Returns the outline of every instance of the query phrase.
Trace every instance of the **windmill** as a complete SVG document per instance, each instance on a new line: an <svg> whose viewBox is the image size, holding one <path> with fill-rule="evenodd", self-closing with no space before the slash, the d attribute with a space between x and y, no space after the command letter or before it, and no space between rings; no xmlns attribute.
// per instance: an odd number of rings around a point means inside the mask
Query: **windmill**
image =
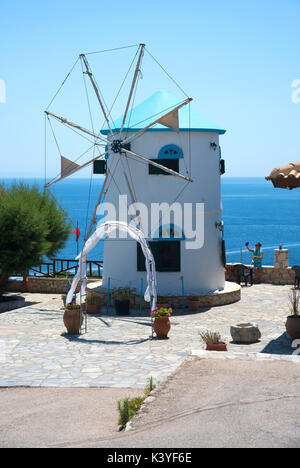
<svg viewBox="0 0 300 468"><path fill-rule="evenodd" d="M190 247L189 237L183 229L178 229L178 222L157 223L157 230L153 233L136 218L140 229L148 241L155 260L158 283L161 289L158 294L174 295L184 299L184 294L205 294L223 290L225 286L224 265L225 260L222 217L221 186L220 178L225 171L224 161L221 157L219 138L226 131L189 105L192 100L152 55L143 43L136 46L136 54L132 63L132 78L123 113L118 120L111 119L111 109L107 105L91 67L88 54L81 54L77 60L80 65L103 117L104 125L99 132L60 115L48 107L45 112L45 117L51 128L54 120L92 142L93 157L78 165L78 159L70 158L60 152L61 170L59 175L45 184L46 189L87 167L101 163L105 169L105 177L85 238L87 244L104 200L116 206L119 194L127 194L131 205L139 203L151 208L152 204L166 202L170 207L177 203L183 208L188 204L193 205L191 216L202 221L197 233L197 246ZM130 282L136 289L145 279L145 264L139 246L130 241L125 245L122 239L113 241L105 240L104 247L103 289L123 287ZM136 93L146 53L155 60L184 96L181 100L167 91L159 91L139 104L135 104ZM58 137L53 133L54 140L59 150ZM113 278L115 282L114 287L110 283Z"/></svg>
<svg viewBox="0 0 300 468"><path fill-rule="evenodd" d="M48 110L50 106L45 111L45 115L51 126L54 138L58 146L57 138L51 124L51 118L73 129L82 134L93 138L97 149L101 145L105 145L105 151L97 155L80 165L61 154L61 173L51 181L45 184L46 189L89 166L98 160L103 160L108 157L114 157L127 158L129 154L136 160L153 166L164 171L169 174L189 182L193 182L189 175L184 175L131 150L129 144L139 137L148 130L159 124L167 127L177 132L179 131L179 124L178 111L183 107L189 104L193 99L188 97L181 102L166 111L139 130L128 136L124 139L121 138L128 116L135 92L138 79L141 69L142 61L145 51L145 44L139 44L137 48L135 69L120 128L118 132L114 130L109 111L105 106L101 91L93 74L87 58L87 54L80 54L78 59L81 63L82 67L90 82L101 110L108 130L108 134L106 139L101 133L96 133L64 117L58 115ZM108 185L113 176L108 168L93 215L84 240L88 239L96 222L96 215ZM133 192L128 176L124 174L128 186L128 190L132 201L134 201Z"/></svg>

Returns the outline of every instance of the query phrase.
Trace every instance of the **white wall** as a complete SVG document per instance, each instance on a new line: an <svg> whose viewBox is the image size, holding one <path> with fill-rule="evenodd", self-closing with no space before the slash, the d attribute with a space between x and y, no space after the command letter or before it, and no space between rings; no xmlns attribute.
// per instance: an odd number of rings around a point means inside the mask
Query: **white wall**
<svg viewBox="0 0 300 468"><path fill-rule="evenodd" d="M188 170L194 182L190 183L173 176L155 175L148 175L148 165L131 159L125 159L124 155L111 154L107 165L114 175L114 179L110 184L105 200L118 206L118 197L120 193L128 195L128 204L132 202L124 176L124 170L133 181L132 185L137 201L149 204L153 202L174 202L178 196L177 202L183 203L192 202L205 203L204 246L199 250L186 250L185 241L181 241L181 272L175 273L157 273L158 283L158 293L165 294L181 294L181 277L184 276L184 287L186 293L208 292L223 288L225 282L220 247L222 236L219 230L215 228L215 223L221 221L221 195L219 165L219 147L214 152L209 143L214 142L218 145L219 135L214 133L183 132L178 135L173 131L167 132L146 132L142 136L132 143L132 150L148 158L155 159L160 149L167 144L177 144L183 151L185 159L180 159L179 172L183 174ZM146 280L145 275L137 270L137 250L135 241L129 240L112 240L106 239L104 249L104 287L110 276L112 288L128 285L140 289L140 280L144 277L144 286Z"/></svg>

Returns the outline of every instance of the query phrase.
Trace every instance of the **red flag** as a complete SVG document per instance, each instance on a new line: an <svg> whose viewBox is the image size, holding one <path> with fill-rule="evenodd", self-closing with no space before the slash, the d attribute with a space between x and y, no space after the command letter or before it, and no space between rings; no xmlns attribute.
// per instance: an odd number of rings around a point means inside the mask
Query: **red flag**
<svg viewBox="0 0 300 468"><path fill-rule="evenodd" d="M72 234L76 234L76 242L78 242L80 235L80 230L78 226L77 226L76 230L73 232L72 233Z"/></svg>

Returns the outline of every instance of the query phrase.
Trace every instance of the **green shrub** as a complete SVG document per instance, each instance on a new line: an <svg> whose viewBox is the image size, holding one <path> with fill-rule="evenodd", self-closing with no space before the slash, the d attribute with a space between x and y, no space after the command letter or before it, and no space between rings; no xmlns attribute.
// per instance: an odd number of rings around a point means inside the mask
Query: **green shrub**
<svg viewBox="0 0 300 468"><path fill-rule="evenodd" d="M119 425L123 426L127 425L126 424L129 420L129 402L128 398L124 398L126 399L120 400L118 401L119 419L118 421Z"/></svg>
<svg viewBox="0 0 300 468"><path fill-rule="evenodd" d="M147 384L144 390L144 396L139 396L132 399L126 398L118 401L118 405L119 415L118 424L123 427L130 421L139 410L147 396L151 393L150 392L156 388L156 386L154 383L153 377L152 376L147 379Z"/></svg>
<svg viewBox="0 0 300 468"><path fill-rule="evenodd" d="M136 289L132 289L128 287L121 287L112 291L112 296L113 294L114 299L121 301L126 300L133 300L135 297L136 293Z"/></svg>
<svg viewBox="0 0 300 468"><path fill-rule="evenodd" d="M67 215L63 209L59 208L54 197L46 191L42 192L36 187L32 187L21 182L13 184L9 189L3 185L0 188L0 298L5 290L9 277L14 273L20 273L26 275L30 269L41 264L45 257L54 257L64 246L71 232L71 224L67 222Z"/></svg>
<svg viewBox="0 0 300 468"><path fill-rule="evenodd" d="M93 296L88 296L86 301L88 305L103 305L103 300L102 298L98 296L92 295Z"/></svg>
<svg viewBox="0 0 300 468"><path fill-rule="evenodd" d="M80 310L80 306L79 304L71 303L72 304L68 304L64 307L68 310Z"/></svg>
<svg viewBox="0 0 300 468"><path fill-rule="evenodd" d="M147 384L144 390L145 395L148 396L152 391L153 390L157 387L156 386L154 383L154 380L152 376L150 376L147 380Z"/></svg>

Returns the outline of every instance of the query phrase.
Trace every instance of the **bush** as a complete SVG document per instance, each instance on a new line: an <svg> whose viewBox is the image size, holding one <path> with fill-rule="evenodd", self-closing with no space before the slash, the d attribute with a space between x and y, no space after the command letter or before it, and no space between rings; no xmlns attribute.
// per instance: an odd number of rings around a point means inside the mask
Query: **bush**
<svg viewBox="0 0 300 468"><path fill-rule="evenodd" d="M47 192L40 192L37 187L31 187L21 182L10 187L0 186L0 298L5 290L9 277L15 273L27 274L28 270L41 264L46 256L55 256L64 246L71 232L71 224L67 222L67 215L63 209L59 208L54 197Z"/></svg>
<svg viewBox="0 0 300 468"><path fill-rule="evenodd" d="M144 390L144 396L139 396L132 399L125 398L118 401L118 405L119 415L118 424L124 428L128 421L130 421L133 417L140 409L147 396L149 396L150 392L156 388L153 377L152 376L147 379L147 384Z"/></svg>
<svg viewBox="0 0 300 468"><path fill-rule="evenodd" d="M140 396L142 397L137 397L129 400L128 398L123 399L118 401L119 418L118 423L123 427L127 424L128 420L129 422L138 411L142 405L145 399L145 397Z"/></svg>

